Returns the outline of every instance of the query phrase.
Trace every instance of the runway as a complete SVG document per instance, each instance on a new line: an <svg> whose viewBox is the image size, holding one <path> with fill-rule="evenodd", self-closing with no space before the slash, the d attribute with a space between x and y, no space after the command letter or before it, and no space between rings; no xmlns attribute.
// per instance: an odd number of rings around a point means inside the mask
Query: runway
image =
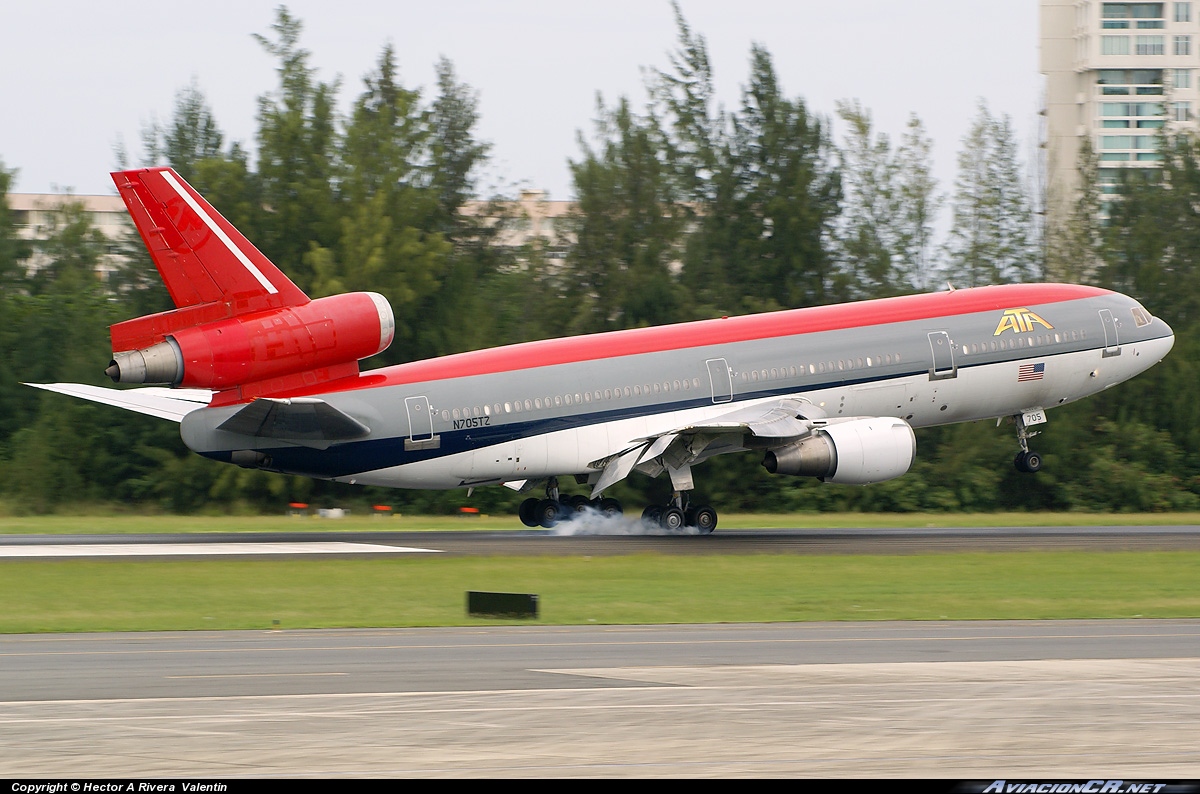
<svg viewBox="0 0 1200 794"><path fill-rule="evenodd" d="M350 555L436 552L453 556L560 556L575 555L602 556L642 553L677 554L898 554L1045 549L1105 551L1154 550L1200 550L1200 526L1022 527L943 528L740 529L718 531L710 535L675 535L645 531L640 522L632 520L606 526L609 532L582 531L569 525L553 530L417 532L333 532L70 535L0 535L0 556L191 556Z"/></svg>
<svg viewBox="0 0 1200 794"><path fill-rule="evenodd" d="M710 777L714 776L1164 778L1200 778L1200 620L795 624L620 627L550 627L12 636L0 638L0 776L131 776Z"/></svg>
<svg viewBox="0 0 1200 794"><path fill-rule="evenodd" d="M1167 780L1200 777L1200 620L1131 620L1127 621L890 622L672 626L589 626L0 636L0 775L11 777L888 777ZM28 556L53 545L89 557L95 550L158 557L170 546L194 555L389 555L409 549L447 555L782 554L884 554L1043 549L1160 550L1200 548L1198 527L731 530L708 536L572 535L551 532L327 533L2 537L0 549Z"/></svg>

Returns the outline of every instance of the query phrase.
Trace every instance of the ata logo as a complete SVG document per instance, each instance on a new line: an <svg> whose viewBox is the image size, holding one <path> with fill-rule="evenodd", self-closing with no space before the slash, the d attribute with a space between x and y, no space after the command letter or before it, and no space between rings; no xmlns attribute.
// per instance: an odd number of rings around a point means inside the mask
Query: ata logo
<svg viewBox="0 0 1200 794"><path fill-rule="evenodd" d="M993 335L998 336L1008 329L1016 333L1027 333L1034 331L1034 324L1038 324L1047 329L1053 329L1053 326L1044 320L1035 313L1026 308L1018 308L1005 311Z"/></svg>

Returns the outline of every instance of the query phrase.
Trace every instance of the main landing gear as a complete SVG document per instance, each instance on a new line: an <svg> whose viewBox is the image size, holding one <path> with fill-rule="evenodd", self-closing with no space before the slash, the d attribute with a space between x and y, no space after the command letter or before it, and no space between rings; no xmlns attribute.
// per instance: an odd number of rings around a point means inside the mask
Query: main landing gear
<svg viewBox="0 0 1200 794"><path fill-rule="evenodd" d="M575 515L591 509L610 517L622 515L622 507L618 500L610 498L589 499L581 495L565 496L560 494L556 477L547 482L545 499L530 498L523 501L519 507L519 516L524 526L551 528L559 523L571 520ZM709 534L715 530L718 519L716 510L709 506L690 506L684 492L676 491L668 504L648 506L642 513L643 520L657 525L671 532L680 532L692 527L700 534Z"/></svg>
<svg viewBox="0 0 1200 794"><path fill-rule="evenodd" d="M602 498L591 500L581 495L562 496L559 491L557 478L551 478L546 485L546 499L529 498L523 501L519 507L519 516L523 524L529 527L551 528L560 522L569 520L577 514L589 509L595 510L607 516L619 516L624 512L618 499Z"/></svg>
<svg viewBox="0 0 1200 794"><path fill-rule="evenodd" d="M1030 431L1025 423L1023 415L1019 414L1013 416L1017 429L1018 440L1021 447L1014 460L1014 466L1018 471L1026 473L1037 473L1042 466L1042 459L1040 454L1029 449L1028 439L1038 434L1041 431Z"/></svg>
<svg viewBox="0 0 1200 794"><path fill-rule="evenodd" d="M676 491L668 505L650 505L642 512L642 520L651 523L656 524L669 531L680 531L686 528L694 528L701 534L709 534L715 530L718 519L715 509L707 505L694 507L687 503L682 492Z"/></svg>

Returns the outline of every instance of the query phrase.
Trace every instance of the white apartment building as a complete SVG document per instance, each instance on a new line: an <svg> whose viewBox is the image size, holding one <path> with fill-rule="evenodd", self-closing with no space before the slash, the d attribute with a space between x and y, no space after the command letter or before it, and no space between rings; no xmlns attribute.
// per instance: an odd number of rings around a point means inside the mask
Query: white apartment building
<svg viewBox="0 0 1200 794"><path fill-rule="evenodd" d="M82 207L91 224L111 240L116 240L133 228L125 206L120 196L8 193L5 198L13 216L17 236L26 240L45 240L58 222L56 216L66 203L76 203ZM103 280L118 263L119 256L111 251L98 263L97 274ZM26 265L35 270L41 265L40 256L36 254Z"/></svg>
<svg viewBox="0 0 1200 794"><path fill-rule="evenodd" d="M1089 139L1099 162L1099 181L1103 192L1114 192L1120 168L1156 166L1162 158L1157 148L1159 130L1195 126L1200 99L1200 2L1104 2L1100 0L1040 0L1040 70L1046 76L1045 97L1047 163L1051 213L1059 210L1074 196L1078 186L1078 160L1082 140Z"/></svg>

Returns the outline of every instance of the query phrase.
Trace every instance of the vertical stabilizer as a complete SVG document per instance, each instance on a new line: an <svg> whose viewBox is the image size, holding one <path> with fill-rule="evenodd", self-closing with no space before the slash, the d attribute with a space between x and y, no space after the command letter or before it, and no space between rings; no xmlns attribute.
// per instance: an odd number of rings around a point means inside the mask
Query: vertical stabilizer
<svg viewBox="0 0 1200 794"><path fill-rule="evenodd" d="M307 296L171 168L149 168L112 173L113 179L177 309L111 326L114 351L139 348L162 341L166 334L201 323L276 308L308 304Z"/></svg>

